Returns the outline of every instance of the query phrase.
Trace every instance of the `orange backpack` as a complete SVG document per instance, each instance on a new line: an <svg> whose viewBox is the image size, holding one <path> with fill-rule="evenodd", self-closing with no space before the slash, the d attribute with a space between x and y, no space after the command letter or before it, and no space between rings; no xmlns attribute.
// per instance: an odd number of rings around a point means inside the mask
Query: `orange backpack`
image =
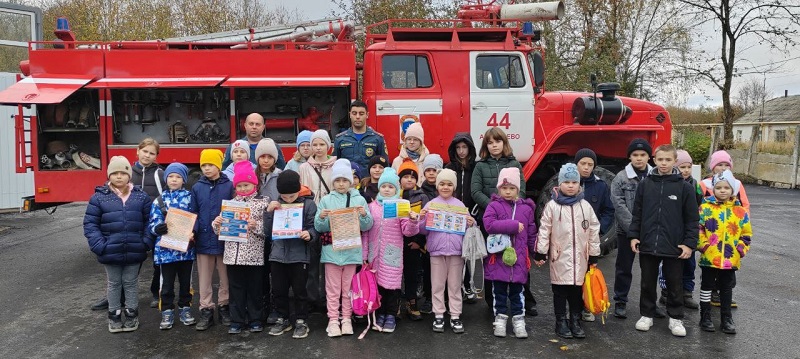
<svg viewBox="0 0 800 359"><path fill-rule="evenodd" d="M596 315L602 313L602 322L605 323L605 317L610 307L610 304L607 287L604 277L600 269L596 265L592 265L587 273L586 272L583 288L583 297L585 306L587 310Z"/></svg>

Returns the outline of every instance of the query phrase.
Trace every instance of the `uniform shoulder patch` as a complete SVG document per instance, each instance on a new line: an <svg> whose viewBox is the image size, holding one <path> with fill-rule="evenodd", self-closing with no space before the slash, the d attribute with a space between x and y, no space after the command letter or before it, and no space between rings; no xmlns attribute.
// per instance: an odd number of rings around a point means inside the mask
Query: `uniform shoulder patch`
<svg viewBox="0 0 800 359"><path fill-rule="evenodd" d="M348 130L342 131L337 134L336 134L335 138L337 138L343 136L347 133L348 133L349 129Z"/></svg>

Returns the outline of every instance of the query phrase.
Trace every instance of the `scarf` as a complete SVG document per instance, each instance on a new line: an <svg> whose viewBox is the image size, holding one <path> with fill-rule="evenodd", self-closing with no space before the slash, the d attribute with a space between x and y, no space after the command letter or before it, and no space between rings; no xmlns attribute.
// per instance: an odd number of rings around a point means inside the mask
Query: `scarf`
<svg viewBox="0 0 800 359"><path fill-rule="evenodd" d="M422 151L419 151L423 148L421 147L415 152L416 151L412 151L406 148L406 153L410 159L411 159L416 162L420 157Z"/></svg>
<svg viewBox="0 0 800 359"><path fill-rule="evenodd" d="M552 198L556 203L560 205L571 206L581 201L584 197L584 193L581 192L574 196L567 196L562 193L558 187L554 187L552 191Z"/></svg>
<svg viewBox="0 0 800 359"><path fill-rule="evenodd" d="M238 196L247 197L248 197L254 194L257 190L257 186L253 186L253 188L251 191L247 192L241 192L237 190L236 193Z"/></svg>

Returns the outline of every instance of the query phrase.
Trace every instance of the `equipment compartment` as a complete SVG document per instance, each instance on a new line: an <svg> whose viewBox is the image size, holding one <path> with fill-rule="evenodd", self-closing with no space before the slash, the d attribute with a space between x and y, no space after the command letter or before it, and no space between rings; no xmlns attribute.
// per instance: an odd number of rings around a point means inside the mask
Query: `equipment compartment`
<svg viewBox="0 0 800 359"><path fill-rule="evenodd" d="M39 170L97 170L103 167L100 161L99 109L98 90L82 89L71 95L61 103L55 104L41 104L36 106L38 135Z"/></svg>

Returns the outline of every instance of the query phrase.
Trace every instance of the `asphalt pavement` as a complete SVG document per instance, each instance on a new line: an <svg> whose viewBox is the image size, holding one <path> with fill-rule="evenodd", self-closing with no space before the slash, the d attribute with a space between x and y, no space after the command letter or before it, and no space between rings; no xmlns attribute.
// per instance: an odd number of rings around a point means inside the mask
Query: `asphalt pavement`
<svg viewBox="0 0 800 359"><path fill-rule="evenodd" d="M351 336L330 339L325 334L326 319L321 314L310 317L310 336L305 339L292 339L289 334L273 338L266 333L231 335L219 324L204 332L178 324L170 331L158 330L159 312L145 307L149 302L152 261L146 261L140 276L139 293L141 306L140 327L136 332L114 334L108 333L105 311L90 311L90 303L104 295L105 273L88 248L81 228L85 204L77 203L60 207L53 215L43 212L0 215L0 354L0 358L189 358L293 356L300 358L320 357L325 358L438 358L625 357L800 358L798 319L800 298L798 236L800 205L800 191L749 185L748 195L752 203L753 235L752 250L743 261L743 268L738 272L734 298L740 305L733 313L739 334L708 333L698 330L699 312L688 310L685 324L688 333L685 338L672 337L667 327L667 319L656 319L654 327L647 333L637 332L633 327L638 317L638 261L635 265L628 319L622 320L609 316L605 322L584 323L587 339L561 340L554 333L554 319L548 267L532 268L532 287L538 301L539 316L527 318L529 339L497 338L492 335L491 315L484 301L464 305L465 334L455 335L446 325L446 333L431 332L432 315L419 322L400 321L396 333L388 334L371 331L363 341ZM613 289L614 253L599 261L609 286ZM715 309L714 318L718 327L719 312ZM356 332L362 330L366 324L356 324ZM698 287L700 272L696 272Z"/></svg>

